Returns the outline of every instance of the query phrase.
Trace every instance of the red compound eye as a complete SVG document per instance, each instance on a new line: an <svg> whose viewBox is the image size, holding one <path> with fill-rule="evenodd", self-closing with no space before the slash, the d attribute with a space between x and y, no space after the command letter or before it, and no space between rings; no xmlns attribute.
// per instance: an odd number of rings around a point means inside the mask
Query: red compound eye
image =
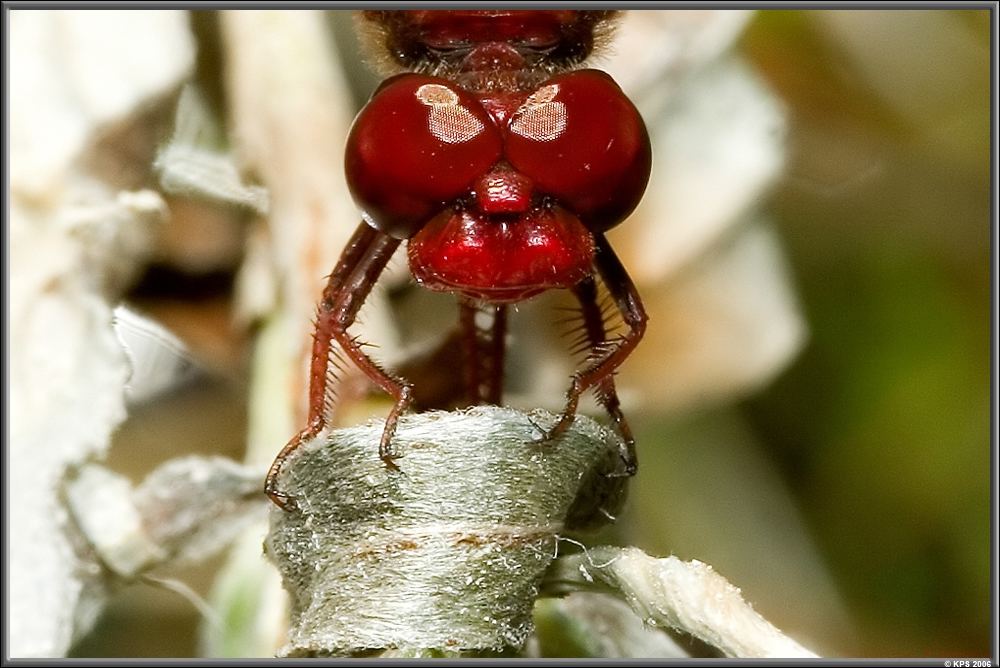
<svg viewBox="0 0 1000 668"><path fill-rule="evenodd" d="M472 182L498 160L502 151L501 135L491 118L474 97L443 79L415 74L403 74L385 82L356 119L348 139L345 164L348 185L356 201L374 227L400 239L412 237L430 216L440 211L443 205L468 191Z"/></svg>
<svg viewBox="0 0 1000 668"><path fill-rule="evenodd" d="M651 151L648 135L640 115L610 76L597 70L580 70L552 77L530 96L511 117L506 129L506 159L517 169L532 178L538 191L554 196L580 217L590 230L597 232L607 230L625 219L639 202L647 184L651 163Z"/></svg>

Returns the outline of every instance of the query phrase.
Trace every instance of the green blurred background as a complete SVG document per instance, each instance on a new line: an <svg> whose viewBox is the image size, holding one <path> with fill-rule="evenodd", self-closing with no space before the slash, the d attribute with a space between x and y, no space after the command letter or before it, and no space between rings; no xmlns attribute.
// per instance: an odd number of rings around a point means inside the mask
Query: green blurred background
<svg viewBox="0 0 1000 668"><path fill-rule="evenodd" d="M667 446L646 455L644 474L654 463L667 474L637 479L632 513L662 518L630 532L640 545L677 552L676 533L684 545L680 555L708 560L733 579L770 619L833 656L987 656L990 652L990 170L989 14L985 11L765 11L758 11L739 47L788 106L791 124L788 168L767 207L779 226L810 333L805 350L775 383L732 410L713 411L678 422L642 425L644 435ZM808 574L797 587L795 567L747 560L769 558L760 543L783 544L763 528L772 518L747 514L747 507L766 508L770 500L754 501L755 482L764 496L786 488L837 592L838 604L809 600L825 590ZM738 462L732 452L712 454L720 443L742 444L749 459L728 477L719 464ZM754 474L778 471L780 485ZM703 521L684 527L693 513Z"/></svg>
<svg viewBox="0 0 1000 668"><path fill-rule="evenodd" d="M764 615L817 651L832 656L988 656L990 652L990 118L990 17L987 11L775 11L759 10L738 46L787 106L791 121L788 169L765 207L778 225L810 334L803 352L773 384L733 408L711 410L677 421L639 419L644 471L635 482L625 535L650 551L706 560L736 582Z"/></svg>
<svg viewBox="0 0 1000 668"><path fill-rule="evenodd" d="M990 316L990 245L991 233L989 15L987 11L816 12L763 12L743 40L744 49L792 110L791 157L787 180L775 195L772 208L785 239L812 337L799 360L767 391L747 402L741 409L778 460L854 618L860 650L864 655L989 656Z"/></svg>
<svg viewBox="0 0 1000 668"><path fill-rule="evenodd" d="M756 14L737 47L786 104L791 123L788 167L765 205L780 231L810 334L803 352L772 385L735 406L708 409L676 419L631 415L641 444L642 471L633 485L631 502L612 537L652 551L708 561L740 587L761 613L817 651L832 656L987 656L990 652L990 413L990 17L988 11L762 11ZM205 382L130 418L119 434L111 463L140 477L153 463L143 453L167 439L194 450L242 456L243 382L230 378ZM136 586L117 598L99 627L76 648L75 656L196 655L194 609L173 594ZM196 339L198 331L226 332L229 281L214 274L203 291L171 296L147 284L138 286L133 300ZM224 334L202 336L203 347L239 369L245 353L224 350ZM210 582L211 568L178 573L204 592ZM162 435L182 423L185 437Z"/></svg>

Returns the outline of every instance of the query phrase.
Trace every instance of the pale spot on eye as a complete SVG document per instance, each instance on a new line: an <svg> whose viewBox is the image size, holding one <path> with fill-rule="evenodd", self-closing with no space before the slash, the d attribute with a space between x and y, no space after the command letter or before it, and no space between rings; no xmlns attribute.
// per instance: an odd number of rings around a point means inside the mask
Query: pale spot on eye
<svg viewBox="0 0 1000 668"><path fill-rule="evenodd" d="M416 94L417 99L427 106L449 105L453 106L458 104L459 100L458 96L454 91L447 87L439 84L424 84L417 89Z"/></svg>
<svg viewBox="0 0 1000 668"><path fill-rule="evenodd" d="M466 108L460 104L459 96L452 90L440 84L424 84L417 89L415 95L420 102L431 108L428 120L428 129L434 137L445 143L454 144L468 141L479 135L484 129L484 124Z"/></svg>
<svg viewBox="0 0 1000 668"><path fill-rule="evenodd" d="M559 86L556 84L550 84L540 88L536 91L526 100L525 105L536 105L550 102L555 98L559 91Z"/></svg>
<svg viewBox="0 0 1000 668"><path fill-rule="evenodd" d="M542 142L551 141L559 138L566 131L567 121L566 107L564 103L552 101L560 89L558 85L553 84L541 88L530 96L516 113L510 124L510 131L531 140Z"/></svg>

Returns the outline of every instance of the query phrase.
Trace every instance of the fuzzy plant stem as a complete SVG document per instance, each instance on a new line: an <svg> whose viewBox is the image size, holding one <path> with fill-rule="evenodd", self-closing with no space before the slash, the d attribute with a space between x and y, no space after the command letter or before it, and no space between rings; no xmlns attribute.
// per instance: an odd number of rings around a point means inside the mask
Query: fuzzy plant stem
<svg viewBox="0 0 1000 668"><path fill-rule="evenodd" d="M618 476L618 442L610 432L581 416L564 438L552 443L538 443L539 434L554 423L555 416L538 410L529 415L501 407L480 407L461 412L437 412L403 417L394 441L399 471L389 470L376 455L382 423L337 430L306 445L289 459L280 479L280 489L296 498L296 511L272 510L266 553L280 571L291 600L291 629L282 656L353 656L377 654L398 656L479 655L517 651L532 631L531 613L544 572L556 557L559 533L605 522L619 507L626 479Z"/></svg>

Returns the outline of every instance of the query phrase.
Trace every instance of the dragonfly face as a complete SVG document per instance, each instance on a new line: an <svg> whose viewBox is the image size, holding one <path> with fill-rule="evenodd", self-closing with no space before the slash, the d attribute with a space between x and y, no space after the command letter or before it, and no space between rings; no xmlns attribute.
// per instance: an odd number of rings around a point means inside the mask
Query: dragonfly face
<svg viewBox="0 0 1000 668"><path fill-rule="evenodd" d="M459 336L464 357L466 404L501 400L506 306L555 287L573 290L581 305L581 328L593 352L573 378L561 420L540 440L549 441L570 427L581 393L593 386L623 435L625 470L635 471L633 443L616 398L612 374L641 338L646 319L637 293L603 233L623 221L637 205L648 181L651 159L649 138L639 113L610 76L597 70L578 68L600 40L614 11L361 11L361 24L369 40L382 48L398 73L384 81L358 116L348 137L345 164L348 185L365 218L332 274L320 306L311 372L310 423L280 454L268 477L267 493L282 506L287 501L275 488L278 467L290 451L325 428L331 346L335 344L396 401L380 443L380 456L392 467L391 441L399 415L414 401L413 385L377 366L346 332L392 253L406 240L411 274L425 288L456 293L461 305ZM604 319L596 300L596 277L603 279L629 330L621 337L605 341ZM489 332L479 331L473 315L484 308L495 315Z"/></svg>
<svg viewBox="0 0 1000 668"><path fill-rule="evenodd" d="M602 232L621 222L638 204L650 172L650 145L641 117L613 80L598 70L551 71L579 61L590 52L597 17L585 12L404 11L366 13L389 25L386 40L403 65L448 75L400 74L385 82L358 116L347 143L346 172L351 190L370 225L398 239L409 239L410 266L416 280L430 289L452 291L471 298L497 302L517 301L549 288L571 288L592 271L594 232Z"/></svg>

